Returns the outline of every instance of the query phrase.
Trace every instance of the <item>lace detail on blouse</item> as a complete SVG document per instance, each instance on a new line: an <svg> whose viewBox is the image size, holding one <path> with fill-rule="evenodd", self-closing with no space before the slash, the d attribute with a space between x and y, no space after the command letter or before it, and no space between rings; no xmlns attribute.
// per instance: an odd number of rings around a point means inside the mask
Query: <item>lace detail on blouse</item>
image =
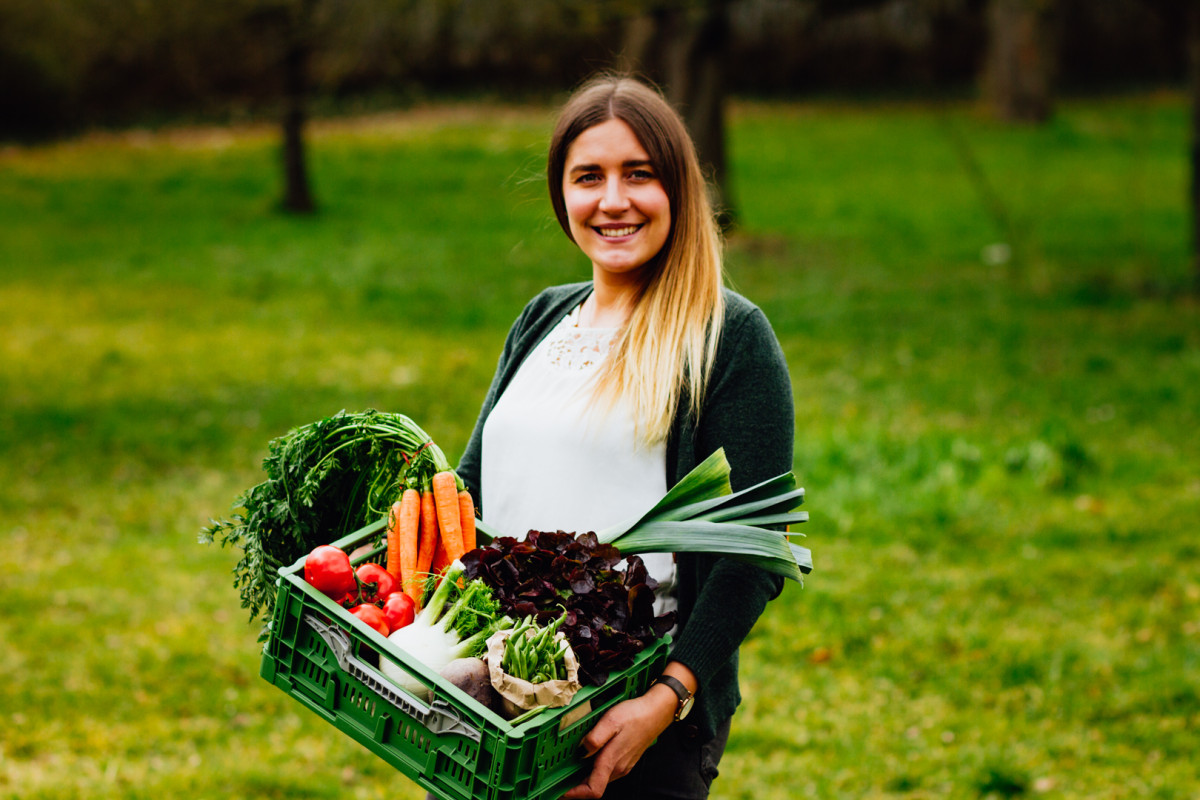
<svg viewBox="0 0 1200 800"><path fill-rule="evenodd" d="M577 327L580 308L576 307L548 336L546 342L546 358L548 363L558 370L576 372L591 371L601 363L611 349L618 333L618 329L583 328Z"/></svg>

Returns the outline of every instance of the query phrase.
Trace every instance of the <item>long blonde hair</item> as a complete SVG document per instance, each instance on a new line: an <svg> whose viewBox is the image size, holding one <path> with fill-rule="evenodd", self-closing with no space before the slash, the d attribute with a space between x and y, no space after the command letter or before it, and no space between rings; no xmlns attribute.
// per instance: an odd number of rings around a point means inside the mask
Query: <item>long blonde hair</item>
<svg viewBox="0 0 1200 800"><path fill-rule="evenodd" d="M658 91L635 79L618 75L603 75L592 79L573 94L561 111L549 148L547 176L551 201L562 229L572 238L562 189L565 164L570 146L583 131L614 118L628 124L649 156L670 202L671 228L664 246L645 268L648 275L630 315L595 383L595 399L610 410L621 398L630 403L639 440L649 444L665 441L682 401L689 412L698 417L715 356L724 313L722 242L695 147L680 116Z"/></svg>

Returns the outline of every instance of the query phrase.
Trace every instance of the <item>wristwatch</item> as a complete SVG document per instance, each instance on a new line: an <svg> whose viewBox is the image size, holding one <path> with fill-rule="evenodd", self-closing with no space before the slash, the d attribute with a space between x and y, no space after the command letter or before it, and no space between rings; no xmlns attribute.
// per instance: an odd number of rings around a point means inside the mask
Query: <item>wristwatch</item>
<svg viewBox="0 0 1200 800"><path fill-rule="evenodd" d="M655 681L670 688L676 695L678 699L678 705L674 717L675 721L681 721L688 715L692 708L694 701L694 693L688 691L688 690L680 680L668 675L662 675Z"/></svg>

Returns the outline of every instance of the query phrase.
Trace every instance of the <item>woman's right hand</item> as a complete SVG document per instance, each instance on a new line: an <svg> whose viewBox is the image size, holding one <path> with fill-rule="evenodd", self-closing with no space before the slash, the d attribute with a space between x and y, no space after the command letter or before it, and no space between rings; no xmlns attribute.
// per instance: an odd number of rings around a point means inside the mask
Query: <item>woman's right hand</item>
<svg viewBox="0 0 1200 800"><path fill-rule="evenodd" d="M581 743L586 757L595 757L591 773L585 782L571 789L563 796L565 800L597 800L603 796L609 783L627 775L649 747L673 721L678 698L669 688L661 684L655 684L642 696L619 703L604 714Z"/></svg>

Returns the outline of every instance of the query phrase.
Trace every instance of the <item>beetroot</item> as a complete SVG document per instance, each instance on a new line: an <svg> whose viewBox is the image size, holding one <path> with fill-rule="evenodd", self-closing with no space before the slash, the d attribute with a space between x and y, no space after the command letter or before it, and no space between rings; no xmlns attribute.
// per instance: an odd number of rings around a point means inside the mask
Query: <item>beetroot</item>
<svg viewBox="0 0 1200 800"><path fill-rule="evenodd" d="M502 713L501 697L491 684L488 666L482 658L470 657L452 660L438 673L449 682L494 712Z"/></svg>

